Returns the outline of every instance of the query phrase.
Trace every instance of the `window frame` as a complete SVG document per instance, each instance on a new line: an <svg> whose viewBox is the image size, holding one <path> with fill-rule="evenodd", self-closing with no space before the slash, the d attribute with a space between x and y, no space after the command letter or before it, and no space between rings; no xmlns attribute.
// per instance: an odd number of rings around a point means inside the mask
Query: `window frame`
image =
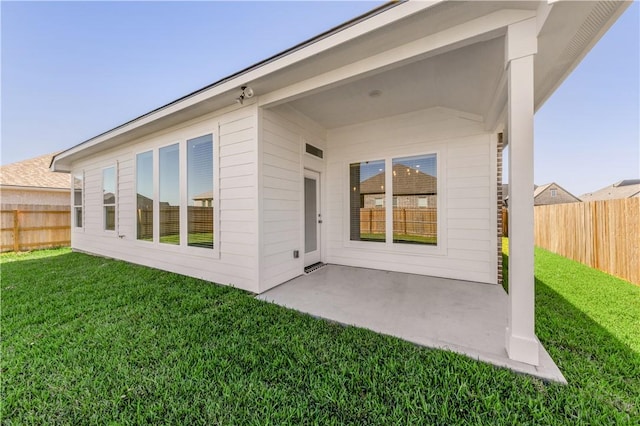
<svg viewBox="0 0 640 426"><path fill-rule="evenodd" d="M71 173L71 185L72 189L71 193L72 205L72 215L73 229L76 230L84 231L85 227L86 218L85 201L85 173L83 169L78 172ZM81 181L81 189L80 204L76 204L75 193L76 190L75 181L78 176ZM82 220L80 226L78 226L77 219L77 214L76 212L79 207Z"/></svg>
<svg viewBox="0 0 640 426"><path fill-rule="evenodd" d="M178 252L198 257L220 259L220 146L218 129L219 125L216 121L215 128L210 126L192 129L187 132L181 133L179 137L172 137L153 144L148 144L133 153L134 171L134 197L137 192L137 155L148 152L152 152L153 174L153 241L146 241L137 239L137 227L134 236L136 243L148 248L151 243L155 249L172 253ZM214 243L212 249L192 246L188 246L188 213L187 204L188 200L187 173L187 141L196 138L211 134L213 146L212 154L213 158L213 239ZM159 203L160 183L160 149L178 143L179 160L180 220L180 245L159 243L160 219ZM136 224L137 222L137 202L133 206L132 215Z"/></svg>
<svg viewBox="0 0 640 426"><path fill-rule="evenodd" d="M156 202L157 194L156 179L157 169L156 160L157 156L156 153L157 149L154 147L146 147L143 149L133 153L133 194L134 198L132 214L134 226L134 241L138 244L143 244L146 248L150 244L155 244L157 240L156 231L155 231L157 219L156 217L157 213ZM151 178L152 182L152 192L153 212L152 216L153 220L152 227L152 239L151 241L140 239L138 237L137 217L138 203L137 199L138 189L138 156L150 152L151 152L152 166L152 174Z"/></svg>
<svg viewBox="0 0 640 426"><path fill-rule="evenodd" d="M217 154L218 146L216 142L216 132L210 131L204 132L196 132L195 136L190 133L185 137L181 146L181 174L184 173L184 191L181 192L181 241L185 240L185 249L199 253L202 251L207 251L211 252L215 251L219 245L219 211L218 207L219 203L219 175L217 166L219 158ZM210 206L213 210L213 247L209 248L190 246L188 241L189 233L188 209L189 205L188 192L189 188L188 171L188 142L207 135L211 135L212 143L212 173L213 199Z"/></svg>
<svg viewBox="0 0 640 426"><path fill-rule="evenodd" d="M442 199L440 196L441 187L440 164L440 157L439 153L430 152L426 153L403 155L392 155L389 160L389 164L391 168L390 179L385 186L390 188L390 197L392 202L394 196L393 179L393 161L397 159L415 157L435 156L436 164L436 192L436 240L436 244L418 244L410 242L395 242L393 236L393 212L391 215L391 235L392 237L391 242L397 245L416 246L424 247L425 246L436 247L440 244L441 232L440 233L441 222L440 217L443 210L440 206Z"/></svg>
<svg viewBox="0 0 640 426"><path fill-rule="evenodd" d="M345 206L343 216L343 247L379 252L424 255L446 255L446 219L443 215L447 212L445 190L446 186L443 178L446 165L446 159L442 149L435 148L416 151L415 148L405 151L384 152L374 157L356 157L350 158L343 162L343 171L344 193L343 202ZM426 155L436 155L437 192L436 196L437 210L437 244L429 244L393 243L393 174L388 171L385 175L385 195L386 225L385 229L386 237L385 242L355 241L350 239L350 164L369 161L385 160L385 172L393 169L393 160L399 158Z"/></svg>
<svg viewBox="0 0 640 426"><path fill-rule="evenodd" d="M386 207L389 202L386 191L383 199L385 214L385 241L369 240L352 240L351 237L351 164L357 163L384 162L385 182L384 187L388 188L388 163L386 160L386 156L382 155L362 160L348 161L344 167L346 175L345 186L346 190L345 195L346 216L345 217L345 241L352 243L357 246L362 243L368 245L373 244L377 246L383 246L386 244L388 235L387 230L388 224Z"/></svg>
<svg viewBox="0 0 640 426"><path fill-rule="evenodd" d="M103 232L111 234L117 234L118 228L118 164L117 162L113 164L102 168L101 184L103 192L102 212L102 216ZM106 204L104 201L105 179L104 172L109 169L114 169L114 202L111 204ZM107 222L107 218L106 207L114 207L114 229L106 229Z"/></svg>
<svg viewBox="0 0 640 426"><path fill-rule="evenodd" d="M157 167L154 171L155 179L155 186L157 186L157 192L154 191L154 243L156 240L156 229L157 231L157 243L163 246L183 247L184 237L182 231L184 229L183 222L183 192L183 175L184 171L183 162L184 153L183 146L183 140L178 140L173 142L157 147L156 153L157 159ZM179 231L178 229L179 240L178 244L166 243L160 242L160 201L161 190L160 181L161 177L160 160L160 151L166 148L172 147L177 145L178 159L178 174L179 178L178 187L178 210L179 214L178 221ZM157 226L155 220L156 214L157 210ZM154 167L156 164L156 160L154 157Z"/></svg>

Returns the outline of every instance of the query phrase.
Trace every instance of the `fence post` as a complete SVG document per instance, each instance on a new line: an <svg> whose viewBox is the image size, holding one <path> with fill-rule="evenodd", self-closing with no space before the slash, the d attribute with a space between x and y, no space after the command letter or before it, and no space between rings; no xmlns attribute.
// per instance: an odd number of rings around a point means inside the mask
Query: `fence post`
<svg viewBox="0 0 640 426"><path fill-rule="evenodd" d="M403 215L403 233L404 235L408 235L407 232L407 221L406 208L404 208L402 209Z"/></svg>
<svg viewBox="0 0 640 426"><path fill-rule="evenodd" d="M14 209L13 214L13 227L14 245L13 243L14 249L13 247L14 252L18 252L20 247L19 223L19 211Z"/></svg>

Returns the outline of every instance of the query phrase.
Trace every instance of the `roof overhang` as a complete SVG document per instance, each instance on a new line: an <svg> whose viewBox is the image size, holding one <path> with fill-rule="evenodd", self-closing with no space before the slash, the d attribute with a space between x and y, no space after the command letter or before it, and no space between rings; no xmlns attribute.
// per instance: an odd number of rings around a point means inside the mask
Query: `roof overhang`
<svg viewBox="0 0 640 426"><path fill-rule="evenodd" d="M10 185L0 184L0 190L13 190L26 191L49 192L70 192L70 188L62 188L42 187L26 186L14 185Z"/></svg>
<svg viewBox="0 0 640 426"><path fill-rule="evenodd" d="M439 68L438 76L447 75L453 68L441 69L444 57L449 67L457 66L478 49L484 49L494 65L475 85L485 89L475 104L443 105L441 101L432 105L425 103L424 107L443 107L481 117L487 130L496 130L505 124L506 84L504 65L494 52L501 49L507 26L534 17L538 24L538 52L535 59L535 109L539 108L629 5L628 1L613 2L607 1L451 1L437 0L391 3L295 47L73 147L55 156L50 167L56 171L70 171L74 161L96 153L152 134L211 112L231 110L241 107L235 102L242 86L249 85L257 95L251 101L264 109L289 103L318 121L328 127L339 124L323 116L325 111L310 108L320 100L333 99L333 109L337 103L335 94L350 89L363 91L366 82L387 82L389 93L398 93L398 98L408 90L402 73L419 73L422 69ZM487 62L480 58L473 63L481 66ZM374 114L353 119L376 118ZM458 82L465 83L465 77L461 74ZM414 105L422 105L417 98ZM346 98L342 105L347 108Z"/></svg>

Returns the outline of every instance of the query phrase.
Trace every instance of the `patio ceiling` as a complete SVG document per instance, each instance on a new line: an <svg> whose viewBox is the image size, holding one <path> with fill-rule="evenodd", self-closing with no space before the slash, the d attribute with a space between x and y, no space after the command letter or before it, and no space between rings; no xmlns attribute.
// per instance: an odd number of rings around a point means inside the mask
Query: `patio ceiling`
<svg viewBox="0 0 640 426"><path fill-rule="evenodd" d="M477 115L479 119L486 115L504 70L504 37L497 37L490 40L479 42L442 54L370 75L292 101L290 105L328 129L373 120L384 117L432 107L443 107Z"/></svg>

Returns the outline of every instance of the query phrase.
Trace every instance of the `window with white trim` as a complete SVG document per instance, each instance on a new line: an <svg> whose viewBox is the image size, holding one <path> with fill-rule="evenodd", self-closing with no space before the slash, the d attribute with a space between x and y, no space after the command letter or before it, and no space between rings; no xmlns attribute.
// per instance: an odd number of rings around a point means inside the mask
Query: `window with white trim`
<svg viewBox="0 0 640 426"><path fill-rule="evenodd" d="M138 154L136 158L137 224L137 240L154 241L154 235L157 243L184 247L185 246L210 250L214 248L215 222L216 215L215 210L214 159L214 135L211 133Z"/></svg>
<svg viewBox="0 0 640 426"><path fill-rule="evenodd" d="M154 180L153 151L148 151L136 155L136 195L137 199L136 203L137 235L137 240L148 241L153 241L154 203Z"/></svg>
<svg viewBox="0 0 640 426"><path fill-rule="evenodd" d="M159 149L159 233L160 243L167 244L180 245L180 161L179 144L176 143Z"/></svg>
<svg viewBox="0 0 640 426"><path fill-rule="evenodd" d="M418 155L355 163L350 164L349 190L350 196L350 241L387 242L387 217L393 218L392 243L427 245L438 245L438 167L436 154ZM386 188L386 176L385 165L391 163L391 188ZM389 204L385 202L389 190L393 201Z"/></svg>
<svg viewBox="0 0 640 426"><path fill-rule="evenodd" d="M393 212L394 223L393 230L393 243L426 244L433 245L437 244L437 163L436 154L428 154L408 157L396 158L392 159L392 179L393 197L398 200L397 205ZM432 207L427 207L429 198L433 200Z"/></svg>
<svg viewBox="0 0 640 426"><path fill-rule="evenodd" d="M213 202L214 198L213 177L213 135L209 134L193 139L187 140L187 192L188 196L187 205L187 242L189 246L213 249L214 243L214 234L213 230L214 216Z"/></svg>
<svg viewBox="0 0 640 426"><path fill-rule="evenodd" d="M350 164L350 240L356 241L386 242L386 209L379 205L377 200L383 200L385 195L385 160L377 160Z"/></svg>
<svg viewBox="0 0 640 426"><path fill-rule="evenodd" d="M74 200L73 205L74 223L75 227L79 228L83 228L83 203L84 181L84 177L82 172L73 175L73 189L74 193L73 200Z"/></svg>
<svg viewBox="0 0 640 426"><path fill-rule="evenodd" d="M114 165L103 170L103 212L104 230L111 231L115 231L116 223L116 169Z"/></svg>

